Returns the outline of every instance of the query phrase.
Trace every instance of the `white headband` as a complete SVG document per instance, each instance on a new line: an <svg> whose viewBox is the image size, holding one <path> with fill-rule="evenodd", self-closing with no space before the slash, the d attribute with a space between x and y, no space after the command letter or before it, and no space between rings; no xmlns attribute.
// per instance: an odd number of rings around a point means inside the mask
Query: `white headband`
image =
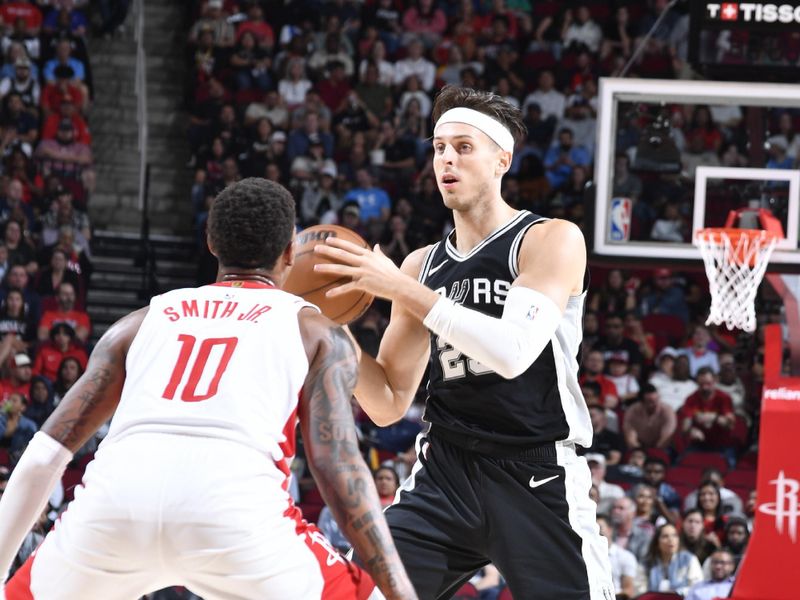
<svg viewBox="0 0 800 600"><path fill-rule="evenodd" d="M468 124L480 130L501 147L503 151L513 152L514 144L514 139L509 129L498 121L484 113L465 107L456 107L445 112L438 120L434 129L434 134L438 127L446 123L450 123L454 122Z"/></svg>

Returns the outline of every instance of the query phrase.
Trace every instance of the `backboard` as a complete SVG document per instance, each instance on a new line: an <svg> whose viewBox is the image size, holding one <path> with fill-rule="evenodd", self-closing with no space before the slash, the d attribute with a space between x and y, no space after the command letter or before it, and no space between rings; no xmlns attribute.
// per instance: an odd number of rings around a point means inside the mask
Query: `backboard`
<svg viewBox="0 0 800 600"><path fill-rule="evenodd" d="M800 149L800 136L794 140L793 130L800 132L800 85L605 78L601 79L595 169L595 202L592 258L617 262L673 263L692 268L699 268L701 257L691 238L699 228L721 226L730 210L751 207L769 208L780 221L786 234L770 260L770 271L800 270L798 238L800 231L800 173L786 156ZM709 128L702 113L711 117L718 125ZM641 164L646 170L632 172Z"/></svg>

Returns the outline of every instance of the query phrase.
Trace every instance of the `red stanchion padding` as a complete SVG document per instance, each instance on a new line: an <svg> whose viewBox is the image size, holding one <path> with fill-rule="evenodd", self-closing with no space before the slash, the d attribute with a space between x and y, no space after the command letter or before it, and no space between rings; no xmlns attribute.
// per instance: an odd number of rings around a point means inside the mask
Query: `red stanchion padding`
<svg viewBox="0 0 800 600"><path fill-rule="evenodd" d="M738 573L731 597L737 600L797 600L800 596L800 452L797 447L800 436L800 377L781 377L781 333L779 325L770 325L765 332L765 379L762 403L759 442L757 486L757 505L752 535Z"/></svg>

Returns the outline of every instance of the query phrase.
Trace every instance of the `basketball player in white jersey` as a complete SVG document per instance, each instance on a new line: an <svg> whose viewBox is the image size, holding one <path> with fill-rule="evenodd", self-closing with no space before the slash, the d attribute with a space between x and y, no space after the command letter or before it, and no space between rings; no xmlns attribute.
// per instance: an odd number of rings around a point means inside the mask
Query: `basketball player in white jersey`
<svg viewBox="0 0 800 600"><path fill-rule="evenodd" d="M596 507L589 497L590 473L585 460L576 454L575 445L590 446L592 435L591 421L577 379L586 279L586 247L580 230L568 221L547 219L511 207L501 197L501 181L511 164L516 137L523 137L524 127L519 111L495 94L448 86L437 97L434 107L433 166L445 205L453 211L455 230L439 243L410 254L399 269L376 248L375 253L341 241L318 246L317 251L343 264L316 265L317 270L353 279L331 292L330 296L356 288L393 301L391 320L382 340L376 360L362 353L356 398L377 424L389 424L401 418L411 404L430 356L430 373L425 418L432 426L418 441L418 461L386 516L400 555L419 596L428 599L447 599L476 571L490 562L502 572L514 597L542 600L613 600L607 542L600 535L595 520Z"/></svg>
<svg viewBox="0 0 800 600"><path fill-rule="evenodd" d="M293 259L294 200L284 188L267 180L247 179L226 188L215 201L208 220L208 243L220 264L217 284L173 291L152 299L150 306L121 319L98 342L87 369L34 438L14 471L0 503L0 574L7 573L17 549L75 451L111 416L114 420L70 505L37 551L5 586L6 600L134 600L161 587L184 586L208 600L393 599L417 599L394 548L370 474L359 453L349 400L358 374L354 349L341 329L300 298L279 290ZM309 464L321 492L347 537L365 558L366 572L343 559L314 526L306 523L287 492L290 461L295 451L295 426L299 419Z"/></svg>

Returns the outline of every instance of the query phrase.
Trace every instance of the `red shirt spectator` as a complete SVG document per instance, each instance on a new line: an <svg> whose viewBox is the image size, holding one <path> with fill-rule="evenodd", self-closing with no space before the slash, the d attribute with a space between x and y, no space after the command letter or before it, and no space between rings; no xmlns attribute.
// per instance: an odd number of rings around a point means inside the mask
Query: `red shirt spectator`
<svg viewBox="0 0 800 600"><path fill-rule="evenodd" d="M237 29L236 38L237 43L243 34L249 31L253 33L259 45L265 47L272 47L274 44L274 33L272 27L263 18L263 9L256 1L248 8L247 13L248 19L240 24Z"/></svg>
<svg viewBox="0 0 800 600"><path fill-rule="evenodd" d="M40 341L46 341L49 337L53 326L58 323L68 323L74 330L77 338L82 342L87 341L91 328L91 323L88 314L83 311L75 310L76 292L73 285L67 282L62 282L58 288L56 296L58 306L56 310L49 310L44 312L39 325L38 337Z"/></svg>
<svg viewBox="0 0 800 600"><path fill-rule="evenodd" d="M698 370L697 381L699 389L688 397L680 411L680 417L683 424L683 430L688 436L690 442L709 449L722 449L729 446L731 442L730 435L735 419L731 396L715 388L716 376L710 368L705 367Z"/></svg>
<svg viewBox="0 0 800 600"><path fill-rule="evenodd" d="M4 402L12 393L18 393L23 395L27 401L30 397L30 388L32 373L31 364L31 360L27 354L23 353L17 353L11 361L10 377L5 379L0 380L0 385L2 388L2 397Z"/></svg>
<svg viewBox="0 0 800 600"><path fill-rule="evenodd" d="M587 382L596 382L600 387L600 396L599 400L605 408L613 409L617 407L619 403L619 398L618 391L614 382L607 378L603 373L605 363L603 353L597 350L592 350L587 355L583 367L583 372L578 380L581 385Z"/></svg>
<svg viewBox="0 0 800 600"><path fill-rule="evenodd" d="M75 141L82 144L91 145L91 135L88 127L84 119L78 114L74 114L69 117L72 121ZM58 130L63 117L58 113L52 113L46 119L42 128L42 139L56 139Z"/></svg>
<svg viewBox="0 0 800 600"><path fill-rule="evenodd" d="M53 71L57 81L53 83L48 83L44 88L41 95L41 105L45 113L59 113L63 103L73 103L79 113L85 109L87 99L84 95L83 89L74 79L74 71L69 65L60 65Z"/></svg>
<svg viewBox="0 0 800 600"><path fill-rule="evenodd" d="M0 5L0 17L6 27L10 28L19 19L24 19L27 31L31 34L36 34L41 27L43 19L41 11L33 3L24 1L14 1Z"/></svg>
<svg viewBox="0 0 800 600"><path fill-rule="evenodd" d="M57 323L50 332L50 341L44 344L40 348L33 366L33 373L48 378L52 383L56 380L59 367L63 359L68 357L75 358L80 364L82 369L85 370L88 359L86 352L74 342L75 333L71 326L66 323Z"/></svg>

